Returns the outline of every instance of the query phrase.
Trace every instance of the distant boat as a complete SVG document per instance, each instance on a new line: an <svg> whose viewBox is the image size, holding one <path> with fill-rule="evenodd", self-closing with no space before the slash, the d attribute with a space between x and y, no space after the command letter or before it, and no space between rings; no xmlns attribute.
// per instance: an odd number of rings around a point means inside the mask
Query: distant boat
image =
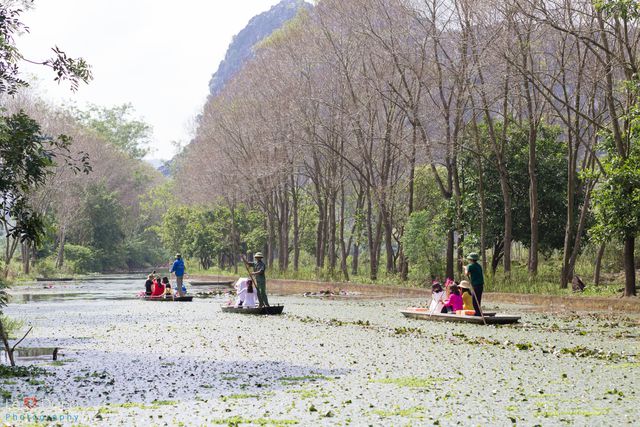
<svg viewBox="0 0 640 427"><path fill-rule="evenodd" d="M193 300L193 296L186 296L170 298L158 297L149 297L145 296L145 297L140 298L146 301L167 302L190 302Z"/></svg>
<svg viewBox="0 0 640 427"><path fill-rule="evenodd" d="M231 306L221 306L222 312L229 313L251 314L256 315L277 315L282 314L284 307L283 305L276 305L276 306L248 308L239 307Z"/></svg>
<svg viewBox="0 0 640 427"><path fill-rule="evenodd" d="M228 281L189 281L190 286L205 286L218 287L233 288L233 284L234 282L235 281L232 280Z"/></svg>
<svg viewBox="0 0 640 427"><path fill-rule="evenodd" d="M517 323L521 317L519 316L495 314L496 313L486 313L484 319L480 316L475 316L446 313L438 313L430 314L428 308L422 308L410 307L400 312L406 317L416 319L460 323L483 324L510 324Z"/></svg>
<svg viewBox="0 0 640 427"><path fill-rule="evenodd" d="M68 278L70 277L62 278L52 278L38 277L37 276L36 281L41 282L61 281L72 281L75 279L73 278Z"/></svg>

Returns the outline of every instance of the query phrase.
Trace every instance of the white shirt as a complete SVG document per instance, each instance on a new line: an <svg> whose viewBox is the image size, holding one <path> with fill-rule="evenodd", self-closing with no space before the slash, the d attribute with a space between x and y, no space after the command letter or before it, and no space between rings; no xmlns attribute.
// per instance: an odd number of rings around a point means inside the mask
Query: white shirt
<svg viewBox="0 0 640 427"><path fill-rule="evenodd" d="M236 307L239 307L242 303L244 306L244 302L246 297L247 286L247 283L249 279L245 278L239 278L236 282L234 286L236 290L237 296L235 304Z"/></svg>
<svg viewBox="0 0 640 427"><path fill-rule="evenodd" d="M444 301L445 295L444 291L440 291L442 292L436 292L432 293L432 298L429 309L429 314L435 314L440 313L442 309L444 306Z"/></svg>
<svg viewBox="0 0 640 427"><path fill-rule="evenodd" d="M246 287L245 290L243 308L253 308L256 306L257 298L257 291L254 285L253 288L253 292L251 293L246 292Z"/></svg>

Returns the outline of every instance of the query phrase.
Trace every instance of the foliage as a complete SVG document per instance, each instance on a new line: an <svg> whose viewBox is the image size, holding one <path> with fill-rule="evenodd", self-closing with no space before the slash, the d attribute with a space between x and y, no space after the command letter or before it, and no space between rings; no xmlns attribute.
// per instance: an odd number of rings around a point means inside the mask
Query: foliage
<svg viewBox="0 0 640 427"><path fill-rule="evenodd" d="M263 222L262 214L248 210L245 206L241 205L234 209L234 219L237 236L233 237L231 210L225 206L215 206L211 208L179 206L169 208L163 218L162 226L155 228L165 246L173 252L180 252L189 257L196 257L204 269L209 269L213 264L214 260L224 256L230 259L240 254L234 253L234 249L240 251L247 248L262 247L266 238L261 226Z"/></svg>
<svg viewBox="0 0 640 427"><path fill-rule="evenodd" d="M420 167L416 169L415 182L415 206L417 210L412 213L407 220L402 242L404 246L405 253L411 263L420 273L420 277L438 276L444 274L445 237L444 238L447 219L451 214L447 206L447 202L442 198L431 170L425 167ZM438 173L443 172L439 168Z"/></svg>
<svg viewBox="0 0 640 427"><path fill-rule="evenodd" d="M43 185L59 158L74 172L82 171L88 173L91 169L86 154L82 153L77 162L69 153L70 138L62 135L55 139L43 135L39 124L21 111L15 114L0 117L0 188L0 221L5 227L5 236L22 241L33 241L39 243L45 230L45 223L41 214L35 211L30 204L30 197L35 190Z"/></svg>
<svg viewBox="0 0 640 427"><path fill-rule="evenodd" d="M130 104L125 104L109 108L92 105L86 110L72 109L72 113L81 124L94 131L102 138L130 157L136 159L140 159L150 152L148 146L150 138L151 127L143 121L131 117L134 113L134 107Z"/></svg>
<svg viewBox="0 0 640 427"><path fill-rule="evenodd" d="M24 32L28 32L28 29L20 19L21 10L10 2L2 2L0 6L0 93L15 94L20 87L24 87L29 84L20 76L19 63L24 59L15 42L15 35ZM71 58L66 53L56 46L52 50L54 54L51 58L35 63L52 68L55 75L54 81L70 81L72 91L76 90L80 82L86 83L92 79L90 67L83 58Z"/></svg>
<svg viewBox="0 0 640 427"><path fill-rule="evenodd" d="M539 246L541 251L548 253L563 246L564 232L567 203L566 198L567 167L566 160L566 144L560 140L560 130L556 127L543 124L538 128L536 141L539 215ZM482 154L471 148L463 154L461 162L462 168L463 196L465 222L473 235L479 236L479 177L478 159L483 162L483 179L485 203L486 234L488 242L502 241L504 221L504 205L496 163L495 153L489 147L487 125L479 125L482 148ZM529 183L528 168L528 136L526 123L519 125L512 121L507 130L507 138L504 155L509 177L509 186L512 198L513 228L513 239L528 246L530 241ZM502 123L497 123L495 133L502 134Z"/></svg>
<svg viewBox="0 0 640 427"><path fill-rule="evenodd" d="M591 229L592 234L598 241L607 241L616 239L623 240L630 236L635 238L640 232L640 103L632 109L629 117L630 125L628 134L629 148L628 156L622 155L617 151L611 132L605 132L601 141L600 148L606 155L601 159L602 175L593 195L595 223Z"/></svg>
<svg viewBox="0 0 640 427"><path fill-rule="evenodd" d="M100 268L95 252L92 248L73 244L65 244L65 255L68 260L72 262L74 272L80 273L85 272L91 272L98 271Z"/></svg>

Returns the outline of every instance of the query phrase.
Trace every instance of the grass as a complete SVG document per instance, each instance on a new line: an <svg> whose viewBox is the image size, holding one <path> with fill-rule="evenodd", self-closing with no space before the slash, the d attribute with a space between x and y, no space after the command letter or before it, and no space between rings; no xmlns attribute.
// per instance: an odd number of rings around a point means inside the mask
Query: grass
<svg viewBox="0 0 640 427"><path fill-rule="evenodd" d="M576 265L575 270L582 278L587 286L584 292L579 294L574 294L571 289L570 284L568 289L561 289L559 285L561 266L561 256L557 253L545 259L541 257L537 276L533 279L529 275L526 263L526 250L518 256L514 256L510 277L506 277L500 267L495 275L485 270L485 292L492 292L555 295L610 296L619 294L618 290L623 286L619 277L608 275L609 281L597 286L593 285L590 280L593 276L594 266L590 255L583 256ZM426 277L417 273L423 269L414 268L407 281L402 281L399 275L380 272L377 280L373 280L369 277L365 260L363 260L360 274L350 276L348 283L369 284L415 288L426 287ZM332 273L325 269L318 270L313 265L304 265L296 272L291 270L282 273L275 265L268 269L268 278L308 281L323 281L339 283L347 283L339 272ZM193 267L188 270L190 275L212 275L234 277L247 274L243 267L239 264L237 274L232 269L222 269L215 267L208 270ZM611 272L620 267L615 264L614 260L604 260L602 269L609 268ZM461 279L461 273L456 273L456 279Z"/></svg>

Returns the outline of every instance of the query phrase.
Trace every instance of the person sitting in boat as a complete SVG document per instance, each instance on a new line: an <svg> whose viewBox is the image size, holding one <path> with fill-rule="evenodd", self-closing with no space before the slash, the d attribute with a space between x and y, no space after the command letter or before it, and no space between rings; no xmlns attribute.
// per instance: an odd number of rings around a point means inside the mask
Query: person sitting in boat
<svg viewBox="0 0 640 427"><path fill-rule="evenodd" d="M255 308L257 301L257 292L255 288L251 279L248 279L246 286L246 290L243 303L243 308Z"/></svg>
<svg viewBox="0 0 640 427"><path fill-rule="evenodd" d="M164 297L167 298L172 298L173 294L170 282L169 281L168 277L163 277L161 282L165 289L164 290Z"/></svg>
<svg viewBox="0 0 640 427"><path fill-rule="evenodd" d="M235 285L236 293L236 298L235 307L242 307L244 303L245 298L247 289L247 282L250 280L246 278L239 278L236 283Z"/></svg>
<svg viewBox="0 0 640 427"><path fill-rule="evenodd" d="M439 282L434 282L432 285L432 297L431 302L429 308L429 314L434 314L441 313L444 307L445 294L441 285Z"/></svg>
<svg viewBox="0 0 640 427"><path fill-rule="evenodd" d="M458 285L454 283L454 284L450 286L450 293L449 298L445 301L444 305L449 313L455 313L459 310L463 310L463 300L460 294L460 290Z"/></svg>
<svg viewBox="0 0 640 427"><path fill-rule="evenodd" d="M154 281L151 297L161 297L164 295L165 289L164 285L162 284L159 276L157 276Z"/></svg>
<svg viewBox="0 0 640 427"><path fill-rule="evenodd" d="M147 275L147 279L145 283L145 296L149 296L152 294L153 280L154 277L152 272L152 274Z"/></svg>
<svg viewBox="0 0 640 427"><path fill-rule="evenodd" d="M473 302L473 298L471 292L471 286L469 282L464 280L460 282L459 286L462 292L463 308L464 311L470 310L474 311Z"/></svg>

